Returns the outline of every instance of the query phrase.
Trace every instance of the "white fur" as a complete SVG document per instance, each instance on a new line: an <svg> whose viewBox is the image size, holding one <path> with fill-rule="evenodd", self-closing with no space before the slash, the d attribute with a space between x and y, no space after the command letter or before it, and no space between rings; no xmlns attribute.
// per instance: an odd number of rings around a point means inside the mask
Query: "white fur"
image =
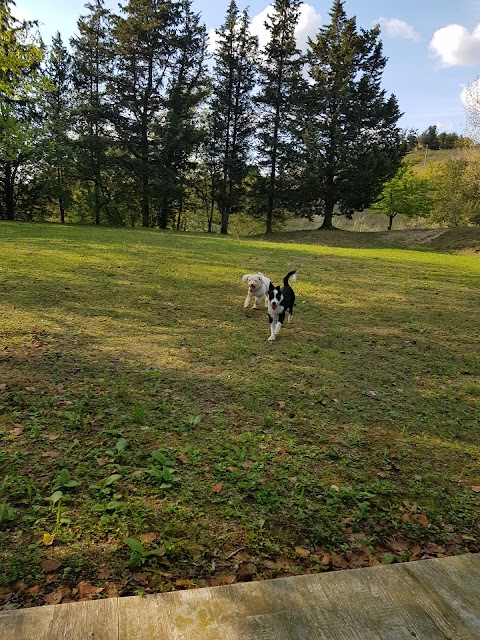
<svg viewBox="0 0 480 640"><path fill-rule="evenodd" d="M256 298L252 309L259 309L263 300L266 307L268 303L268 299L267 296L271 280L260 272L256 274L246 274L242 276L242 282L247 282L249 287L244 304L245 309L249 308L252 298Z"/></svg>

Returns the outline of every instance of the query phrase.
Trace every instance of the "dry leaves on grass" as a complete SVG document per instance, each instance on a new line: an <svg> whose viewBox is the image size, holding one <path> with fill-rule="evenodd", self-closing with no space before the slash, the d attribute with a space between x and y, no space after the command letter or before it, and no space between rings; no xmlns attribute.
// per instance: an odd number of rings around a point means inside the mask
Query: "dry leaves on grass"
<svg viewBox="0 0 480 640"><path fill-rule="evenodd" d="M47 558L43 560L42 561L40 565L42 570L46 573L51 573L57 570L62 564L60 561L52 558Z"/></svg>

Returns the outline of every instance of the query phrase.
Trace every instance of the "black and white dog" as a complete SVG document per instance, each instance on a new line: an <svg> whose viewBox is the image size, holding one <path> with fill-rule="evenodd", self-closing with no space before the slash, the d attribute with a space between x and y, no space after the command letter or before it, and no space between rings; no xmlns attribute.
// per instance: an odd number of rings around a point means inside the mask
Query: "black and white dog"
<svg viewBox="0 0 480 640"><path fill-rule="evenodd" d="M242 282L248 282L248 289L247 296L244 303L244 309L249 308L252 297L256 298L252 309L258 309L263 301L267 307L267 299L266 297L271 283L270 279L259 272L256 274L246 274L242 276Z"/></svg>
<svg viewBox="0 0 480 640"><path fill-rule="evenodd" d="M287 309L289 314L287 322L291 322L293 313L293 309L295 301L295 294L292 288L289 284L289 278L292 282L296 282L296 271L291 271L285 277L283 281L283 288L276 286L275 288L271 282L268 294L268 312L271 334L267 340L271 341L275 340L279 333L284 321ZM277 316L278 318L277 322L274 321Z"/></svg>

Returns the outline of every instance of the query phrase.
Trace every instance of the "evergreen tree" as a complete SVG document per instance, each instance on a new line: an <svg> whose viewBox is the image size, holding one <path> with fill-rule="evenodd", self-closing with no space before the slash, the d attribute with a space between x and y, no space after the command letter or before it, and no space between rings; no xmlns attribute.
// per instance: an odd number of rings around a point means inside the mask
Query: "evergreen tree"
<svg viewBox="0 0 480 640"><path fill-rule="evenodd" d="M206 27L200 23L200 15L192 13L191 0L182 0L179 7L178 25L176 32L176 51L172 56L172 62L169 80L166 90L164 107L165 117L156 123L155 129L158 139L160 179L158 187L160 194L160 213L158 222L159 228L166 228L173 218L174 212L172 208L175 202L177 207L181 212L186 176L191 168L192 158L201 141L202 133L197 121L197 108L206 95L206 68L205 63L207 43Z"/></svg>
<svg viewBox="0 0 480 640"><path fill-rule="evenodd" d="M260 91L257 99L261 112L259 125L259 152L261 159L261 165L268 175L267 180L261 178L260 190L266 189L267 200L266 207L266 231L271 233L276 210L282 203L282 191L286 184L284 178L285 172L291 162L292 153L295 149L296 140L292 136L292 118L296 105L298 84L302 82L301 74L303 61L299 51L296 46L295 30L299 17L301 0L274 0L271 11L265 24L270 38L260 58Z"/></svg>
<svg viewBox="0 0 480 640"><path fill-rule="evenodd" d="M87 187L87 205L93 209L93 220L96 225L100 224L102 217L108 217L109 195L107 185L107 175L109 167L109 150L112 144L111 135L111 109L108 86L113 70L113 51L111 37L111 14L104 6L104 0L94 0L85 6L89 13L79 18L77 25L79 34L70 40L73 58L73 82L75 90L75 132L77 140L78 158L77 166L81 183Z"/></svg>
<svg viewBox="0 0 480 640"><path fill-rule="evenodd" d="M213 137L212 144L212 151L218 167L219 182L216 188L216 197L221 216L221 233L228 233L229 217L239 209L244 189L242 184L248 170L248 161L251 155L252 138L254 131L254 108L252 96L256 81L255 59L257 55L258 40L249 34L249 20L247 11L240 13L234 0L231 0L227 13L225 22L217 32L218 41L213 72L213 85L210 103L210 129Z"/></svg>
<svg viewBox="0 0 480 640"><path fill-rule="evenodd" d="M45 72L52 84L52 91L48 92L46 96L45 126L46 132L46 156L45 160L48 164L47 175L47 189L57 202L61 223L65 222L66 209L72 202L72 182L73 160L72 140L70 136L72 99L72 61L71 56L63 43L60 33L58 31L53 38L52 43L47 60Z"/></svg>
<svg viewBox="0 0 480 640"><path fill-rule="evenodd" d="M339 214L351 217L355 211L361 211L372 203L382 190L384 182L395 174L407 149L401 130L396 126L401 114L394 96L386 97L385 91L381 89L381 78L386 62L379 37L379 27L357 31L355 18L347 19L342 0L335 0L330 14L331 23L319 30L316 40L309 43L308 66L311 82L304 121L306 125L304 132L305 151L303 180L304 200L310 204L310 214L323 210L324 218L322 228L330 230L335 206L339 208Z"/></svg>
<svg viewBox="0 0 480 640"><path fill-rule="evenodd" d="M166 92L177 57L177 28L180 18L180 6L178 2L154 0L129 0L122 9L123 16L116 18L114 31L116 54L116 74L114 80L114 96L118 107L117 132L126 163L126 168L133 178L140 195L140 206L142 225L147 227L153 224L156 217L152 209L155 181L160 164L159 160L160 154L158 132L158 126L166 112Z"/></svg>
<svg viewBox="0 0 480 640"><path fill-rule="evenodd" d="M24 189L35 180L37 171L35 166L29 166L29 170L22 175L22 170L32 154L38 137L39 115L37 107L48 84L41 76L40 67L44 52L40 38L33 30L36 23L28 21L18 21L11 14L11 0L0 0L0 181L0 216L11 220L15 219L19 196L17 189L21 176L25 181Z"/></svg>

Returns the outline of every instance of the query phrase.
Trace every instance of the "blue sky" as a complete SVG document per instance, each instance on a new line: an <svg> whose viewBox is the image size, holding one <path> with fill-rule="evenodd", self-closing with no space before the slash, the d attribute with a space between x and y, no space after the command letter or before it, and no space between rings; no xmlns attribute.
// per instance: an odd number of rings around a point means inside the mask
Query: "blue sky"
<svg viewBox="0 0 480 640"><path fill-rule="evenodd" d="M400 122L401 127L416 129L421 132L435 123L441 131L454 131L460 134L465 134L465 115L460 95L466 86L475 81L480 72L480 0L404 0L398 3L391 0L345 0L345 7L348 17L356 16L358 27L369 28L379 21L382 28L381 37L388 60L384 75L384 86L388 93L394 93L404 114ZM75 32L78 16L86 13L83 0L16 0L18 15L40 20L43 37L49 43L52 35L58 30L65 41ZM320 26L329 22L330 0L311 0L303 5L301 21L297 35L299 46L305 43L307 36L313 37ZM220 26L225 16L229 0L194 0L194 9L201 13L209 31ZM264 35L263 22L269 3L264 0L252 0L248 3L236 0L240 10L248 5L253 30L261 39ZM118 10L118 0L106 0L104 5L114 11Z"/></svg>

